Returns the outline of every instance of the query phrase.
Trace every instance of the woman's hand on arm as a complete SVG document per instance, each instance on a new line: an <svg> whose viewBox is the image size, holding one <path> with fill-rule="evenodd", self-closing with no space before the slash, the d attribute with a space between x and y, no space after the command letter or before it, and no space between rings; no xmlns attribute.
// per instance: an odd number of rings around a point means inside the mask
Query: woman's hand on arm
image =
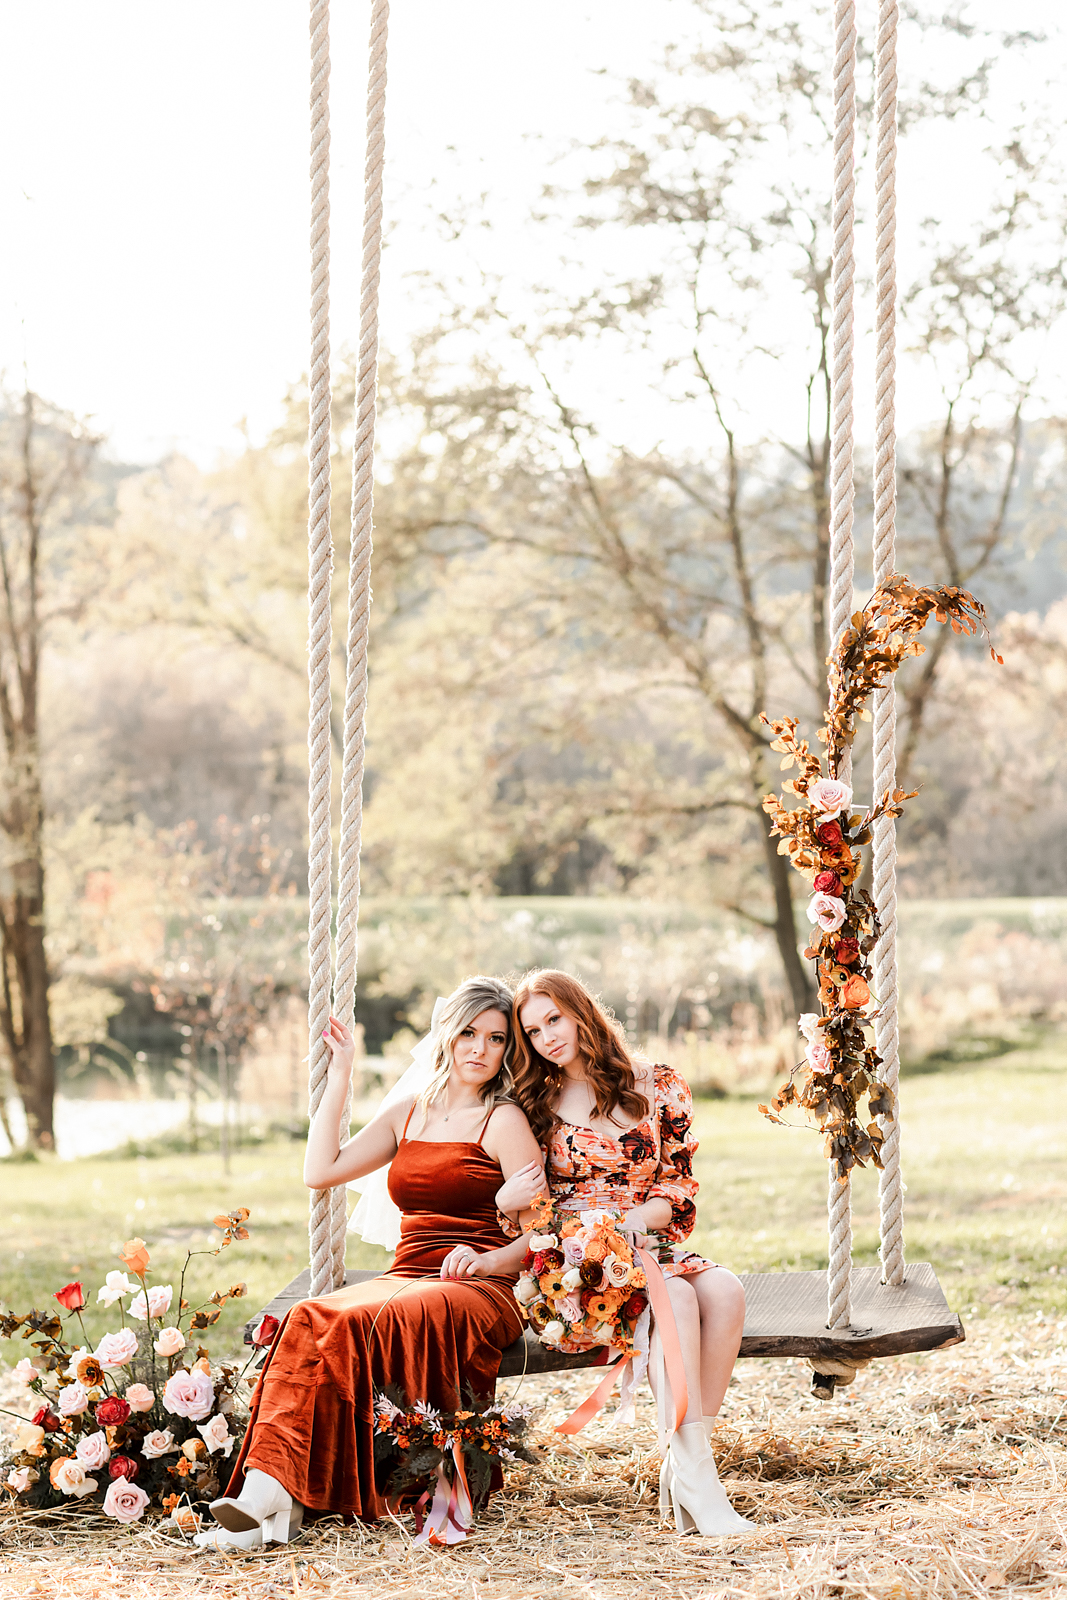
<svg viewBox="0 0 1067 1600"><path fill-rule="evenodd" d="M495 1195L495 1203L501 1212L514 1218L529 1208L537 1197L548 1193L548 1188L543 1158L539 1157L509 1176Z"/></svg>
<svg viewBox="0 0 1067 1600"><path fill-rule="evenodd" d="M396 1153L397 1141L393 1123L397 1108L393 1107L376 1117L342 1148L341 1123L345 1113L354 1059L354 1039L350 1031L331 1016L329 1029L324 1033L329 1055L326 1086L309 1130L303 1173L305 1185L312 1189L332 1188L364 1175L388 1163Z"/></svg>

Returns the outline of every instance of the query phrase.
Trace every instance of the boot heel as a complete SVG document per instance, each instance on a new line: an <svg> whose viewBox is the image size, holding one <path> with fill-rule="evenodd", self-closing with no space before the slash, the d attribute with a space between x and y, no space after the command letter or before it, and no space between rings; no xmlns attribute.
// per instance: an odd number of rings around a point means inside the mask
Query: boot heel
<svg viewBox="0 0 1067 1600"><path fill-rule="evenodd" d="M676 1487L672 1484L670 1494L673 1508L676 1531L680 1534L684 1535L699 1531L697 1524L678 1495Z"/></svg>
<svg viewBox="0 0 1067 1600"><path fill-rule="evenodd" d="M290 1542L302 1526L304 1508L294 1501L289 1508L279 1511L264 1519L262 1525L263 1544L274 1543L284 1544Z"/></svg>

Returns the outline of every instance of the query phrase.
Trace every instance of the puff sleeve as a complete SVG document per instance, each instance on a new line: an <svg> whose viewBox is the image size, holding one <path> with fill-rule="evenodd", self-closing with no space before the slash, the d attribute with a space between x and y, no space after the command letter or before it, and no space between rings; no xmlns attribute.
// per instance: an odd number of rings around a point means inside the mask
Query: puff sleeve
<svg viewBox="0 0 1067 1600"><path fill-rule="evenodd" d="M695 1202L699 1185L693 1174L693 1161L698 1145L691 1133L692 1113L692 1094L685 1079L667 1066L657 1066L655 1070L655 1109L660 1139L660 1159L655 1178L646 1199L666 1199L671 1207L671 1220L667 1227L655 1232L669 1243L681 1243L691 1235L696 1219Z"/></svg>

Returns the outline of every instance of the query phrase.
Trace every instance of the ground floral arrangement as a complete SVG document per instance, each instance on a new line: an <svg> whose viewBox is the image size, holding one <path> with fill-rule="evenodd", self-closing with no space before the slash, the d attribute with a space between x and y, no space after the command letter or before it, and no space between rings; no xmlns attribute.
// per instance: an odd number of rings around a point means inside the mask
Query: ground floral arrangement
<svg viewBox="0 0 1067 1600"><path fill-rule="evenodd" d="M575 1213L554 1208L550 1199L542 1196L532 1205L534 1228L514 1294L541 1343L574 1351L602 1345L621 1350L625 1359L633 1355L636 1327L648 1304L647 1279L631 1245L617 1229L618 1217L605 1210L591 1210Z"/></svg>
<svg viewBox="0 0 1067 1600"><path fill-rule="evenodd" d="M532 1408L516 1404L495 1404L480 1410L471 1398L471 1408L445 1413L421 1401L411 1405L401 1393L387 1388L375 1397L374 1458L387 1498L394 1501L426 1496L439 1468L450 1486L462 1469L474 1508L484 1504L490 1492L494 1468L501 1463L534 1463L537 1459L526 1442Z"/></svg>
<svg viewBox="0 0 1067 1600"><path fill-rule="evenodd" d="M49 1508L92 1499L106 1516L124 1524L139 1521L151 1505L161 1508L185 1531L198 1525L197 1505L218 1496L227 1461L243 1437L247 1412L237 1393L245 1368L212 1367L207 1349L191 1340L218 1320L223 1304L246 1294L243 1282L212 1294L195 1308L184 1297L186 1275L194 1254L216 1256L233 1242L249 1238L244 1208L213 1219L222 1236L215 1250L189 1251L180 1276L176 1304L173 1286L149 1282L150 1253L141 1238L130 1240L122 1249L123 1270L109 1272L97 1295L98 1304L117 1307L120 1327L89 1347L81 1315L87 1297L81 1282L68 1283L53 1296L67 1316L65 1325L57 1312L33 1310L22 1316L0 1311L0 1337L19 1335L30 1342L34 1352L17 1363L14 1374L26 1389L28 1417L18 1414L17 1451L0 1466L0 1480L11 1498L28 1507Z"/></svg>
<svg viewBox="0 0 1067 1600"><path fill-rule="evenodd" d="M855 737L857 720L871 720L867 702L906 659L925 653L917 635L932 616L958 633L973 634L985 626L985 609L971 594L958 588L923 588L895 575L881 585L863 610L854 614L831 658L829 706L817 736L826 746L825 763L797 733L797 719L763 720L775 736L769 748L782 754L781 769L799 768L797 777L783 782L782 789L801 803L791 807L775 794L766 795L762 805L773 821L772 834L780 835L779 853L790 855L792 866L812 880L813 894L807 912L814 929L805 956L815 962L821 1010L801 1016L799 1026L807 1041L806 1061L759 1111L781 1123L781 1109L793 1104L809 1112L825 1135L825 1149L839 1181L869 1160L879 1167L884 1135L874 1118L894 1115L894 1095L880 1076L881 1060L867 1030L878 1013L871 960L880 932L878 914L870 894L857 886L877 821L897 817L917 791L889 790L866 812L850 815L854 793L837 775ZM871 1119L864 1126L863 1099Z"/></svg>

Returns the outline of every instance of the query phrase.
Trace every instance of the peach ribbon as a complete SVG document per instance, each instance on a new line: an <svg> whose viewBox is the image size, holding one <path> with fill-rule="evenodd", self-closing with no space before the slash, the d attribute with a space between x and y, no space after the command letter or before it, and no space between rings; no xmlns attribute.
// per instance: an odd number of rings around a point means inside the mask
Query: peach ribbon
<svg viewBox="0 0 1067 1600"><path fill-rule="evenodd" d="M666 1371L674 1404L675 1426L684 1418L688 1409L688 1391L677 1328L664 1277L658 1263L646 1249L637 1249L635 1253L645 1269L651 1303L660 1337ZM597 1388L568 1419L554 1430L566 1434L574 1434L581 1430L608 1400L618 1375L627 1364L627 1360L620 1360L613 1365Z"/></svg>
<svg viewBox="0 0 1067 1600"><path fill-rule="evenodd" d="M464 1541L473 1524L473 1507L459 1443L453 1438L452 1449L455 1474L451 1487L443 1471L443 1464L438 1464L436 1489L425 1521L421 1512L429 1499L428 1491L421 1496L414 1509L417 1533L413 1541L415 1545L452 1545Z"/></svg>

